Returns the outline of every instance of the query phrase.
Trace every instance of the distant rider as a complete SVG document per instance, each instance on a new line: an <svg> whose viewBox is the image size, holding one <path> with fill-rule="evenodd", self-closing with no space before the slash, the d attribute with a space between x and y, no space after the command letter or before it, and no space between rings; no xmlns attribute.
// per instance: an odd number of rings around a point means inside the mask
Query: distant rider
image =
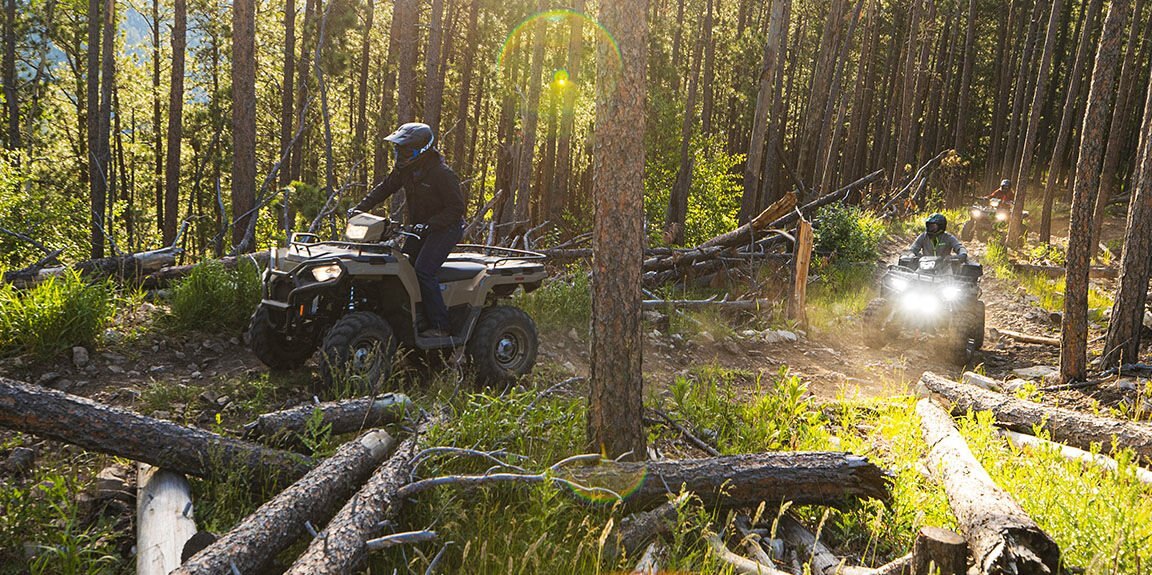
<svg viewBox="0 0 1152 575"><path fill-rule="evenodd" d="M461 238L464 225L465 202L461 191L459 177L445 162L442 156L433 146L435 139L432 129L424 123L406 123L384 139L394 145L394 167L387 177L376 185L349 214L368 211L402 188L406 191L407 220L413 233L420 237L406 239L403 250L415 268L428 325L420 334L421 337L449 337L450 323L438 280L438 271Z"/></svg>
<svg viewBox="0 0 1152 575"><path fill-rule="evenodd" d="M957 237L946 231L948 221L944 215L937 213L929 217L925 223L925 232L920 234L911 246L910 251L916 256L929 256L946 257L953 254L961 261L967 261L967 251Z"/></svg>
<svg viewBox="0 0 1152 575"><path fill-rule="evenodd" d="M986 200L999 199L1003 204L1010 205L1014 202L1014 192L1012 189L1012 184L1010 180L1004 178L1001 182L999 187L984 198Z"/></svg>

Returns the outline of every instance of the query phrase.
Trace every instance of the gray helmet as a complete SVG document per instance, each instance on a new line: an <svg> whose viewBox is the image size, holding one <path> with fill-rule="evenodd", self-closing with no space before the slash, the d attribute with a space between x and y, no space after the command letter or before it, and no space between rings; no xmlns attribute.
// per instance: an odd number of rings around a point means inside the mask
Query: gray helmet
<svg viewBox="0 0 1152 575"><path fill-rule="evenodd" d="M384 138L384 140L394 144L394 159L396 168L401 168L411 163L433 148L435 137L433 131L427 124L412 122L400 126L395 132Z"/></svg>
<svg viewBox="0 0 1152 575"><path fill-rule="evenodd" d="M1012 183L1011 180L1007 179L1003 179L1000 183L1001 188L1002 187L1011 187Z"/></svg>

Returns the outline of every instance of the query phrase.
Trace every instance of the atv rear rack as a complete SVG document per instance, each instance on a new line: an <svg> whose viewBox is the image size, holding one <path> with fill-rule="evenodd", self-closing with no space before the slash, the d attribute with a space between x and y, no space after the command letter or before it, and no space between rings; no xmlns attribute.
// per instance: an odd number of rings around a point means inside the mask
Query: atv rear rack
<svg viewBox="0 0 1152 575"><path fill-rule="evenodd" d="M497 246L493 246L474 244L458 244L452 253L469 253L480 251L484 256L497 258L495 262L491 262L492 267L496 267L505 262L511 261L534 260L542 260L548 257L544 254L537 252Z"/></svg>

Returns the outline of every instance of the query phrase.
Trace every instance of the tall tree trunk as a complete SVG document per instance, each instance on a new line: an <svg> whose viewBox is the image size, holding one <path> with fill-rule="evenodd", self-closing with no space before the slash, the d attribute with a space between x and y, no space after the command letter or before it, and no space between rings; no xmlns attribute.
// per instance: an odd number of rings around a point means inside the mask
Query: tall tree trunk
<svg viewBox="0 0 1152 575"><path fill-rule="evenodd" d="M1022 234L1023 209L1031 180L1031 166L1042 109L1046 96L1050 69L1059 21L1063 11L1063 0L1053 0L1039 70L1036 77L1036 87L1033 98L1022 151L1019 158L1019 171L1016 176L1016 194L1008 230L1007 241L1010 246L1019 246Z"/></svg>
<svg viewBox="0 0 1152 575"><path fill-rule="evenodd" d="M258 217L258 213L249 213L255 206L256 159L255 154L256 131L255 84L255 8L253 0L234 0L232 18L232 118L233 162L231 188L233 231L233 243L238 246L243 242L249 225L249 219Z"/></svg>
<svg viewBox="0 0 1152 575"><path fill-rule="evenodd" d="M367 114L366 110L368 94L368 79L371 66L371 35L374 22L374 0L367 0L366 5L366 10L361 48L357 90L356 110L354 130L356 151L353 156L357 160L364 160L371 151L366 140L367 134ZM367 161L363 161L358 171L358 179L363 182L367 182L369 166Z"/></svg>
<svg viewBox="0 0 1152 575"><path fill-rule="evenodd" d="M166 167L165 216L163 228L163 245L171 245L176 236L181 156L182 122L187 15L186 0L174 0L174 21L172 31L172 46L171 89L169 103L168 138Z"/></svg>
<svg viewBox="0 0 1152 575"><path fill-rule="evenodd" d="M417 0L397 0L391 33L398 38L399 57L398 62L398 84L397 125L415 121L416 79L416 71L418 51L418 11Z"/></svg>
<svg viewBox="0 0 1152 575"><path fill-rule="evenodd" d="M778 63L770 122L768 126L767 144L761 177L757 210L761 211L777 200L782 191L776 176L782 162L783 144L787 123L787 114L785 106L785 76L788 68ZM787 48L791 16L791 0L780 0L783 5L781 27L776 49L778 61L787 62L786 52Z"/></svg>
<svg viewBox="0 0 1152 575"><path fill-rule="evenodd" d="M575 17L569 20L570 28L567 57L568 81L563 88L561 113L555 175L553 185L552 204L548 207L547 218L553 220L558 217L560 209L567 203L570 190L570 181L572 177L572 147L575 122L575 103L582 80L580 71L583 48L583 22L581 18ZM575 0L571 8L578 13L584 10L584 0Z"/></svg>
<svg viewBox="0 0 1152 575"><path fill-rule="evenodd" d="M1085 67L1090 57L1092 33L1102 8L1103 0L1087 0L1087 11L1084 20L1072 70L1069 75L1069 87L1066 94L1058 133L1046 179L1041 223L1039 230L1039 241L1046 244L1050 241L1051 235L1052 209L1054 203L1058 169L1064 161L1065 153L1068 148L1073 121L1076 116L1076 104Z"/></svg>
<svg viewBox="0 0 1152 575"><path fill-rule="evenodd" d="M1017 173L1018 160L1017 145L1019 126L1023 124L1024 103L1032 86L1033 76L1031 72L1032 56L1035 46L1039 21L1043 7L1047 2L1035 0L1029 21L1028 32L1016 76L1016 83L1012 103L1011 114L1007 129L1007 141L1004 154L1002 158L1000 173L1004 176L1011 178Z"/></svg>
<svg viewBox="0 0 1152 575"><path fill-rule="evenodd" d="M383 84L381 91L381 101L376 120L377 135L374 140L373 182L380 182L388 173L388 145L383 139L397 127L390 121L389 114L393 106L396 91L397 75L396 66L401 48L400 41L400 35L396 33L395 23L403 19L404 2L393 2L392 27L389 31L389 44Z"/></svg>
<svg viewBox="0 0 1152 575"><path fill-rule="evenodd" d="M855 31L861 15L865 0L857 0L856 7L850 14L846 12L844 16L850 19L836 55L836 65L833 75L829 98L823 116L820 131L818 152L823 161L817 163L817 170L812 181L813 186L818 186L817 196L830 191L833 164L837 154L839 134L843 121L833 119L842 117L846 103L846 92L842 89L846 63L850 59L851 47Z"/></svg>
<svg viewBox="0 0 1152 575"><path fill-rule="evenodd" d="M968 107L971 91L973 69L976 58L974 52L977 0L968 0L967 24L965 36L963 67L958 98L954 149L962 156L968 155L968 127L970 123Z"/></svg>
<svg viewBox="0 0 1152 575"><path fill-rule="evenodd" d="M153 46L152 63L153 144L154 161L153 165L155 220L156 230L162 234L164 222L164 198L165 190L164 169L163 134L161 127L163 122L160 91L161 83L161 54L160 31L159 0L152 0L152 17L151 26Z"/></svg>
<svg viewBox="0 0 1152 575"><path fill-rule="evenodd" d="M1091 243L1093 254L1097 254L1100 236L1107 205L1116 192L1115 187L1122 149L1128 145L1126 126L1130 112L1129 104L1133 81L1133 75L1139 73L1134 69L1135 55L1139 47L1141 22L1134 18L1129 32L1112 114L1107 145L1102 166L1099 186L1093 219ZM1134 13L1137 17L1143 12L1144 0L1135 0Z"/></svg>
<svg viewBox="0 0 1152 575"><path fill-rule="evenodd" d="M677 0L677 8L676 21L674 25L673 42L671 61L673 72L672 76L674 89L678 92L680 87L681 75L680 73L684 30L685 28L684 14L687 0ZM585 0L575 0L582 3Z"/></svg>
<svg viewBox="0 0 1152 575"><path fill-rule="evenodd" d="M821 129L825 124L825 115L827 104L832 97L831 86L835 68L835 57L842 41L841 21L847 9L847 0L831 0L825 22L816 62L813 72L803 130L800 135L801 141L797 165L799 171L797 175L802 179L807 178L815 184L819 165ZM800 194L802 202L804 197L802 190Z"/></svg>
<svg viewBox="0 0 1152 575"><path fill-rule="evenodd" d="M712 136L713 126L715 67L715 45L713 33L716 9L715 4L722 0L707 0L705 19L703 30L705 46L704 50L703 79L703 92L701 118L701 132L704 137Z"/></svg>
<svg viewBox="0 0 1152 575"><path fill-rule="evenodd" d="M3 88L7 117L7 131L6 148L10 150L21 149L22 143L20 124L20 107L17 86L16 59L16 0L4 0L3 61L2 66Z"/></svg>
<svg viewBox="0 0 1152 575"><path fill-rule="evenodd" d="M777 51L782 27L786 25L783 12L785 0L772 0L769 25L765 40L753 121L752 131L744 173L744 188L738 220L740 224L747 223L757 212L762 192L761 177L764 160L765 143L769 122L769 112L773 102L774 88L776 84L779 55Z"/></svg>
<svg viewBox="0 0 1152 575"><path fill-rule="evenodd" d="M594 176L595 222L593 233L594 263L592 281L592 331L589 397L588 438L591 449L613 458L620 456L634 460L646 459L646 438L641 425L642 397L642 359L640 310L643 233L643 200L647 42L647 20L634 15L645 14L648 0L621 0L601 4L600 21L616 40L622 57L620 69L598 66ZM615 48L605 36L598 37L598 61L608 62Z"/></svg>
<svg viewBox="0 0 1152 575"><path fill-rule="evenodd" d="M292 123L294 131L299 131L301 140L308 135L309 127L306 105L310 97L311 60L313 51L313 41L318 9L316 0L306 0L301 41L299 65L295 67L296 77L296 94L295 113L298 119ZM298 141L290 150L289 165L289 182L302 179L303 163L305 152L304 146Z"/></svg>
<svg viewBox="0 0 1152 575"><path fill-rule="evenodd" d="M429 35L425 53L425 77L424 122L430 126L435 134L439 134L444 86L444 79L441 67L441 52L443 31L444 9L444 0L432 0L429 27Z"/></svg>
<svg viewBox="0 0 1152 575"><path fill-rule="evenodd" d="M1150 72L1137 157L1133 191L1129 205L1127 227L1122 254L1120 284L1113 307L1101 361L1101 368L1140 362L1139 352L1146 298L1152 259L1152 72Z"/></svg>
<svg viewBox="0 0 1152 575"><path fill-rule="evenodd" d="M102 205L97 214L105 238L111 245L114 240L109 224L108 213L108 202L111 197L112 180L113 176L110 142L113 88L115 81L115 57L116 21L115 0L105 0L101 15L103 19L100 72L100 102L98 118L98 135L95 149L98 168L97 174L102 188L100 192Z"/></svg>
<svg viewBox="0 0 1152 575"><path fill-rule="evenodd" d="M1002 157L1004 137L1004 121L1010 104L1011 88L1013 84L1011 70L1014 39L1018 34L1014 32L1023 16L1018 0L1013 0L1010 5L1003 8L1007 11L1007 18L1000 18L997 46L993 64L999 63L995 73L995 98L991 123L991 139L988 145L984 179L986 184L998 178L999 165L995 160Z"/></svg>
<svg viewBox="0 0 1152 575"><path fill-rule="evenodd" d="M694 50L692 64L688 82L688 92L682 124L678 171L670 195L665 217L664 233L667 241L673 244L680 244L684 242L688 200L694 163L691 153L692 130L695 122L695 111L700 71L704 45L704 30L700 31Z"/></svg>
<svg viewBox="0 0 1152 575"><path fill-rule="evenodd" d="M466 148L469 134L468 107L472 100L472 87L477 49L466 49L463 56L464 60L461 75L461 85L456 112L456 124L452 134L451 161L460 166L467 166ZM465 46L477 46L478 14L479 2L469 2L467 28ZM479 129L477 125L473 123L473 130ZM470 168L465 170L470 173Z"/></svg>
<svg viewBox="0 0 1152 575"><path fill-rule="evenodd" d="M1109 101L1114 89L1118 56L1129 11L1129 0L1112 0L1105 22L1096 56L1089 97L1081 134L1080 151L1076 169L1067 255L1065 300L1062 327L1060 372L1063 382L1082 381L1086 376L1087 311L1088 275L1091 253L1091 218L1099 181L1099 171L1104 149L1104 128L1109 115Z"/></svg>
<svg viewBox="0 0 1152 575"><path fill-rule="evenodd" d="M538 112L540 98L546 30L546 21L540 18L536 23L534 32L531 69L527 78L527 86L528 90L526 106L522 111L523 138L517 168L515 208L515 220L529 220L530 204L532 200L532 181L539 116ZM543 8L543 0L538 0L537 9Z"/></svg>
<svg viewBox="0 0 1152 575"><path fill-rule="evenodd" d="M99 126L100 79L101 0L89 0L87 18L87 48L86 135L88 156L86 160L88 164L88 180L90 195L90 213L91 257L94 259L104 257L104 236L102 218L105 208L105 195L106 191L103 168L99 160L99 148L98 143L100 131Z"/></svg>
<svg viewBox="0 0 1152 575"><path fill-rule="evenodd" d="M283 66L281 98L280 127L280 153L282 158L285 153L289 153L288 165L281 167L278 178L278 185L282 188L290 184L293 176L291 168L291 155L288 151L295 131L296 123L294 111L295 85L295 64L296 58L295 51L296 39L295 35L296 9L295 0L285 0L283 24L285 31L285 37L283 49Z"/></svg>

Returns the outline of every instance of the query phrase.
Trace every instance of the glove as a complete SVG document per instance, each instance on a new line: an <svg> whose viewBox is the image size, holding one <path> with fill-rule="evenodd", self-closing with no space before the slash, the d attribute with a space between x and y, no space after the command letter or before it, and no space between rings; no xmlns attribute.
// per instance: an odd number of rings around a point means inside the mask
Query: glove
<svg viewBox="0 0 1152 575"><path fill-rule="evenodd" d="M429 230L428 224L421 223L419 224L414 224L411 228L411 233L416 235L423 239Z"/></svg>
<svg viewBox="0 0 1152 575"><path fill-rule="evenodd" d="M350 219L356 215L364 212L356 207L349 209L346 214L348 219Z"/></svg>

